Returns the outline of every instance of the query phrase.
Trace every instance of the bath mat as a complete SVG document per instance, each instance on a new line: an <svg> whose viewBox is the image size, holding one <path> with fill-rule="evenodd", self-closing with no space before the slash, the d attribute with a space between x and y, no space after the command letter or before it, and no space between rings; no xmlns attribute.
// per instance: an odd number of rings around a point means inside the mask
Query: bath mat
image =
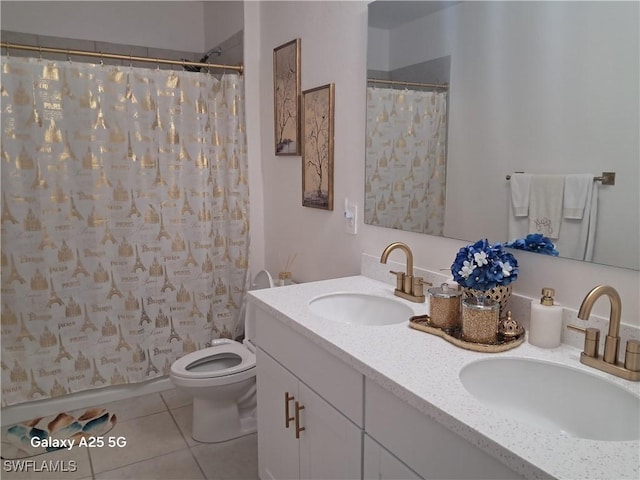
<svg viewBox="0 0 640 480"><path fill-rule="evenodd" d="M83 438L85 443L89 442L92 437L96 438L101 437L111 430L116 424L116 415L102 408L91 408L78 415L63 412L56 415L36 418L7 427L2 427L1 434L1 459L19 459L31 457L63 449L68 449L79 446Z"/></svg>

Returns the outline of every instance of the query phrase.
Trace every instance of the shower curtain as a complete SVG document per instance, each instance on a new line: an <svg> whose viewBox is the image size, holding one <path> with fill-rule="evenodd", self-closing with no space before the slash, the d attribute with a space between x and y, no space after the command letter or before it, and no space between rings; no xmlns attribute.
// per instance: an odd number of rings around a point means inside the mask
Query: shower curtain
<svg viewBox="0 0 640 480"><path fill-rule="evenodd" d="M435 235L442 235L444 226L446 171L446 123L447 113L445 92L422 91L373 87L367 87L367 117L365 201L365 223Z"/></svg>
<svg viewBox="0 0 640 480"><path fill-rule="evenodd" d="M2 112L2 218L1 222L2 306L2 406L111 385L140 382L169 373L171 363L182 355L207 346L214 337L235 337L243 332L238 313L246 291L248 264L248 194L243 81L237 74L226 74L220 79L200 73L3 57L1 86Z"/></svg>

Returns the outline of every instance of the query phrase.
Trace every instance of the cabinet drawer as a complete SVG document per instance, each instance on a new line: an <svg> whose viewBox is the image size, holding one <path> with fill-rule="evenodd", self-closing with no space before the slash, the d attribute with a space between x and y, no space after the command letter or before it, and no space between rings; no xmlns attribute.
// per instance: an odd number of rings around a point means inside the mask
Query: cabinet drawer
<svg viewBox="0 0 640 480"><path fill-rule="evenodd" d="M361 428L363 424L363 375L359 373L350 366L293 330L258 307L254 304L250 310L255 317L256 339L257 345L269 354L333 406Z"/></svg>
<svg viewBox="0 0 640 480"><path fill-rule="evenodd" d="M365 431L372 437L423 478L454 479L514 479L520 476L492 457L429 417L373 382L365 380Z"/></svg>

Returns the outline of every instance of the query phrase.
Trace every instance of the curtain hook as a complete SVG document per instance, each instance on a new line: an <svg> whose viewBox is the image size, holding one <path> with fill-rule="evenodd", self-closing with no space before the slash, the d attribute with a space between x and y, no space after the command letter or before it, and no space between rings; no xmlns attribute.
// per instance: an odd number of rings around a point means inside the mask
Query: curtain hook
<svg viewBox="0 0 640 480"><path fill-rule="evenodd" d="M156 70L160 71L160 66L159 57L156 57Z"/></svg>
<svg viewBox="0 0 640 480"><path fill-rule="evenodd" d="M39 46L39 55L38 60L41 61L42 59L42 46Z"/></svg>
<svg viewBox="0 0 640 480"><path fill-rule="evenodd" d="M70 51L70 49L67 49L67 61L71 62Z"/></svg>
<svg viewBox="0 0 640 480"><path fill-rule="evenodd" d="M10 53L9 49L10 47L10 43L8 42L6 42L6 55L8 59L10 57Z"/></svg>
<svg viewBox="0 0 640 480"><path fill-rule="evenodd" d="M98 53L100 53L100 65L103 66L104 66L104 60L103 53L102 51Z"/></svg>
<svg viewBox="0 0 640 480"><path fill-rule="evenodd" d="M129 63L129 67L132 68L132 56L130 53L129 58L130 62Z"/></svg>

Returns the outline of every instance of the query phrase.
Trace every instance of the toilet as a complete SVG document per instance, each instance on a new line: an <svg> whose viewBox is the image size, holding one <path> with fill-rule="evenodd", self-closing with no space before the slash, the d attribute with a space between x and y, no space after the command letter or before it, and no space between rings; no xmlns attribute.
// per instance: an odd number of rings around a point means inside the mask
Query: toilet
<svg viewBox="0 0 640 480"><path fill-rule="evenodd" d="M188 354L178 359L171 365L170 378L174 385L193 396L192 436L196 441L209 443L222 442L253 433L257 431L256 410L256 366L255 347L251 342L253 330L245 319L245 338L243 343L228 339L216 339L211 342L211 346ZM250 289L273 288L273 279L267 271L262 270L255 277Z"/></svg>

